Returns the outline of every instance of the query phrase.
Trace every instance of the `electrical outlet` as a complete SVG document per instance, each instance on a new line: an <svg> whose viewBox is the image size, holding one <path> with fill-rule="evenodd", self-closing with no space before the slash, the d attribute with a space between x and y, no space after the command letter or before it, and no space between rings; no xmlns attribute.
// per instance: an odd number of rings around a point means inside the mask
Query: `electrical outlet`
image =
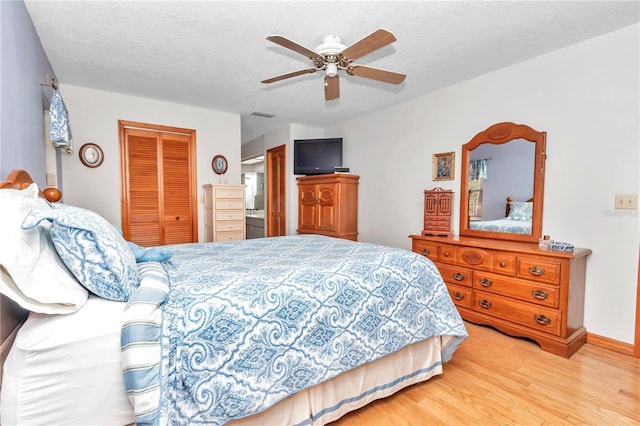
<svg viewBox="0 0 640 426"><path fill-rule="evenodd" d="M200 204L204 204L203 205L205 204L205 197L204 195L200 195L200 199L199 200Z"/></svg>
<svg viewBox="0 0 640 426"><path fill-rule="evenodd" d="M615 209L626 209L637 210L637 202L638 194L615 194Z"/></svg>

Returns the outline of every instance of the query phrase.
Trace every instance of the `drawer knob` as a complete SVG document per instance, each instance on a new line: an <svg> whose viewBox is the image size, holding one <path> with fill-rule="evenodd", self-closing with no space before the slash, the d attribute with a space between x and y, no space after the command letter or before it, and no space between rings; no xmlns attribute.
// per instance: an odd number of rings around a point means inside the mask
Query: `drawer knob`
<svg viewBox="0 0 640 426"><path fill-rule="evenodd" d="M464 294L458 292L454 292L452 295L454 299L460 301L464 299Z"/></svg>
<svg viewBox="0 0 640 426"><path fill-rule="evenodd" d="M479 301L479 305L483 308L485 309L489 309L492 307L492 303L485 299L483 299Z"/></svg>
<svg viewBox="0 0 640 426"><path fill-rule="evenodd" d="M492 282L491 280L484 278L479 281L482 286L485 287L491 287L493 283Z"/></svg>
<svg viewBox="0 0 640 426"><path fill-rule="evenodd" d="M506 267L506 263L503 261L499 263L499 266L503 268Z"/></svg>
<svg viewBox="0 0 640 426"><path fill-rule="evenodd" d="M551 323L551 319L543 315L536 315L535 314L534 319L538 324L544 325L548 325Z"/></svg>
<svg viewBox="0 0 640 426"><path fill-rule="evenodd" d="M176 221L180 220L180 216L176 216L175 219Z"/></svg>
<svg viewBox="0 0 640 426"><path fill-rule="evenodd" d="M528 269L529 273L535 276L541 276L545 274L545 269L541 268L537 266L533 266Z"/></svg>
<svg viewBox="0 0 640 426"><path fill-rule="evenodd" d="M544 300L548 298L549 294L539 289L537 290L533 290L532 292L532 296L537 299L542 300Z"/></svg>
<svg viewBox="0 0 640 426"><path fill-rule="evenodd" d="M420 253L424 256L428 256L430 253L431 252L427 249L422 249Z"/></svg>
<svg viewBox="0 0 640 426"><path fill-rule="evenodd" d="M449 255L449 252L444 252L443 255L445 257L449 257L450 253Z"/></svg>
<svg viewBox="0 0 640 426"><path fill-rule="evenodd" d="M453 274L453 278L458 281L460 281L464 280L465 276L464 274L457 272Z"/></svg>

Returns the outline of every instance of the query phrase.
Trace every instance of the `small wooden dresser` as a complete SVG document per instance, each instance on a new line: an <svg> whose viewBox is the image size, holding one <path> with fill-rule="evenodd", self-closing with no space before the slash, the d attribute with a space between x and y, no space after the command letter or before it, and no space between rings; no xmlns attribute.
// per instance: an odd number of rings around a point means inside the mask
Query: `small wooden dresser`
<svg viewBox="0 0 640 426"><path fill-rule="evenodd" d="M451 235L452 215L453 194L452 190L445 190L439 187L431 190L424 190L424 227L422 233L423 236L436 236L445 237Z"/></svg>
<svg viewBox="0 0 640 426"><path fill-rule="evenodd" d="M222 241L229 241L244 240L246 235L245 222L245 185L204 184L203 186L205 197L205 242Z"/></svg>
<svg viewBox="0 0 640 426"><path fill-rule="evenodd" d="M561 253L539 248L537 244L479 238L455 237L444 240L436 237L412 235L412 250L429 258L436 264L462 317L470 322L489 325L510 335L526 337L535 341L546 351L568 358L586 342L586 331L583 325L584 293L587 256L592 252L588 249L576 248L573 253Z"/></svg>

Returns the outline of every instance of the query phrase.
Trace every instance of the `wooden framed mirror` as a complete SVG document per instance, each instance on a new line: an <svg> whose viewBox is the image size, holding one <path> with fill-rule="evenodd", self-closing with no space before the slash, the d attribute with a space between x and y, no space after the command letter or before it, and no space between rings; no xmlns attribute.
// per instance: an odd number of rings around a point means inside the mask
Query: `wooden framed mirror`
<svg viewBox="0 0 640 426"><path fill-rule="evenodd" d="M546 154L546 132L539 132L526 125L504 122L493 125L476 135L467 143L462 146L462 158L460 216L460 235L467 236L529 242L538 242L542 232L542 218L544 194L544 178Z"/></svg>

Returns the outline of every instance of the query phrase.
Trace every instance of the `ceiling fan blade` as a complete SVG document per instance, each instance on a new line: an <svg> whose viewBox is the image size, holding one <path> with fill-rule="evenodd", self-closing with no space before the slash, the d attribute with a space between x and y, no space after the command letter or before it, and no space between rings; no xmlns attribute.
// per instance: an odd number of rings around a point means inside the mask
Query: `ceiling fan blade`
<svg viewBox="0 0 640 426"><path fill-rule="evenodd" d="M325 100L333 100L339 98L339 77L337 76L333 77L329 77L325 76L324 82L325 88Z"/></svg>
<svg viewBox="0 0 640 426"><path fill-rule="evenodd" d="M266 39L282 46L296 52L301 54L311 59L321 58L322 56L314 51L288 39L283 36L277 35L273 35L266 37Z"/></svg>
<svg viewBox="0 0 640 426"><path fill-rule="evenodd" d="M371 67L360 65L355 65L355 64L348 67L347 72L348 74L380 81L393 84L400 84L405 80L406 76L405 74L399 73Z"/></svg>
<svg viewBox="0 0 640 426"><path fill-rule="evenodd" d="M360 40L343 50L342 55L346 60L355 60L389 44L396 41L396 37L390 31L383 29L379 29Z"/></svg>
<svg viewBox="0 0 640 426"><path fill-rule="evenodd" d="M303 69L296 71L287 73L272 77L261 81L263 83L270 83L297 76L316 72L318 68L312 67L310 68Z"/></svg>

